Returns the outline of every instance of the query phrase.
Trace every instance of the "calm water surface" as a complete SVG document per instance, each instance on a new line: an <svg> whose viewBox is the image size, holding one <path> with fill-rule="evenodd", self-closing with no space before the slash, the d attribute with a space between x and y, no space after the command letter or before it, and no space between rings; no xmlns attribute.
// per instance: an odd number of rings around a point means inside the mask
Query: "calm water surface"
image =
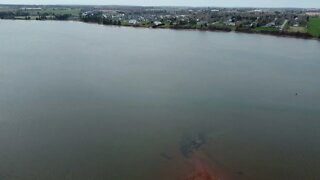
<svg viewBox="0 0 320 180"><path fill-rule="evenodd" d="M260 180L283 180L320 179L320 45L319 41L233 33L141 29L112 27L70 22L0 21L0 180L63 179L157 180L178 180L185 176L192 168L191 162L180 153L180 139L200 133L206 136L206 144L201 147L201 151L207 155L209 161L213 161L231 174L237 174L239 179Z"/></svg>

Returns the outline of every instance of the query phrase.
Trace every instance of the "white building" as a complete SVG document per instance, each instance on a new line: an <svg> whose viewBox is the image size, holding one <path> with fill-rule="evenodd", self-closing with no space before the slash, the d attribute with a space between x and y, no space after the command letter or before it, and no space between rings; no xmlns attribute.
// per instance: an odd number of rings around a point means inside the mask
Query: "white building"
<svg viewBox="0 0 320 180"><path fill-rule="evenodd" d="M162 22L158 21L155 21L154 24L156 26L162 25Z"/></svg>
<svg viewBox="0 0 320 180"><path fill-rule="evenodd" d="M134 19L130 19L132 20L129 20L129 24L134 25L135 25L139 22L138 21Z"/></svg>

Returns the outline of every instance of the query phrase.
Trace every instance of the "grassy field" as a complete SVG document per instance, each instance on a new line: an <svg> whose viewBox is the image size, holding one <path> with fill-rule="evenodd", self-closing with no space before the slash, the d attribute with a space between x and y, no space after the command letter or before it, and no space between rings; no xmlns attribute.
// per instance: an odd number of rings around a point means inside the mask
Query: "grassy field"
<svg viewBox="0 0 320 180"><path fill-rule="evenodd" d="M288 32L295 32L306 33L307 31L305 27L295 27L291 26L290 28L289 26Z"/></svg>
<svg viewBox="0 0 320 180"><path fill-rule="evenodd" d="M318 17L311 17L308 24L308 33L311 35L315 37L320 37L320 18Z"/></svg>
<svg viewBox="0 0 320 180"><path fill-rule="evenodd" d="M81 10L77 8L45 8L47 9L43 9L43 10L39 12L44 13L46 13L53 14L53 13L57 15L60 14L60 15L65 14L71 14L73 16L77 16L79 15Z"/></svg>
<svg viewBox="0 0 320 180"><path fill-rule="evenodd" d="M0 12L5 12L9 10L10 10L10 8L5 6L0 6Z"/></svg>
<svg viewBox="0 0 320 180"><path fill-rule="evenodd" d="M70 14L73 16L79 16L81 9L79 8L73 8L65 7L57 8L53 8L49 7L51 8L43 8L39 10L20 10L21 12L25 12L29 13L29 16L38 16L38 13L42 14L47 13L50 15L54 15L53 14L57 15ZM12 7L0 6L0 12L15 12L19 11L19 8L15 7Z"/></svg>
<svg viewBox="0 0 320 180"><path fill-rule="evenodd" d="M277 28L273 27L258 27L254 29L254 31L259 32L263 31L268 32L278 32L279 30Z"/></svg>
<svg viewBox="0 0 320 180"><path fill-rule="evenodd" d="M44 8L46 9L38 10L26 10L26 12L30 13L31 16L37 16L37 13L44 14L42 13L47 13L51 15L53 14L57 15L70 14L73 16L79 16L80 12L80 9L76 8Z"/></svg>

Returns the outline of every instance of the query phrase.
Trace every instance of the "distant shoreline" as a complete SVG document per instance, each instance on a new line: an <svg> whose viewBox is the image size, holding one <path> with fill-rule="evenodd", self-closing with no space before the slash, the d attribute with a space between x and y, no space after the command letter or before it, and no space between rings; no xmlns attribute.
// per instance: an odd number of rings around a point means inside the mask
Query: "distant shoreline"
<svg viewBox="0 0 320 180"><path fill-rule="evenodd" d="M88 23L93 23L105 25L110 25L130 27L161 29L188 30L210 31L231 32L237 32L255 34L263 34L284 37L291 37L307 39L320 39L320 9L286 8L230 8L208 7L174 7L170 6L166 7L158 6L122 6L112 5L100 6L84 5L80 6L74 5L6 5L0 5L0 19L25 20L35 20L44 21L48 20L65 21L76 21Z"/></svg>
<svg viewBox="0 0 320 180"><path fill-rule="evenodd" d="M86 22L79 20L34 20L14 19L0 19L1 20L5 21L9 20L14 21L43 21L62 22L81 22L79 23L98 25L104 26L123 27L137 28L146 29L160 29L175 30L180 31L178 30L187 31L194 31L213 32L220 32L231 33L229 32L248 34L267 35L278 37L282 37L293 38L311 40L316 40L320 41L320 38L314 37L310 35L303 33L305 34L298 35L293 33L279 32L271 33L273 32L260 32L244 31L230 30L232 31L224 30L214 30L206 29L186 28L182 28L162 27L155 27L157 28L151 27L140 26L122 25L109 25L101 24L93 22Z"/></svg>

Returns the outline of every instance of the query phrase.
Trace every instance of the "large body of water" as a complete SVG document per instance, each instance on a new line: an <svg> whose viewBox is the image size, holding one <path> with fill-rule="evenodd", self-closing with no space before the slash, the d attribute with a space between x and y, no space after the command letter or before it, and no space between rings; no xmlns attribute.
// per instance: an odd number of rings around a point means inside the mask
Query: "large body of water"
<svg viewBox="0 0 320 180"><path fill-rule="evenodd" d="M206 142L201 148L201 153L206 154L207 160L239 179L252 180L297 180L306 179L311 180L320 178L320 41L235 33L163 30L123 28L71 22L0 21L0 180L7 180L54 180L58 179L127 180L182 180L193 168L192 162L180 152L181 139L199 134L205 135Z"/></svg>

